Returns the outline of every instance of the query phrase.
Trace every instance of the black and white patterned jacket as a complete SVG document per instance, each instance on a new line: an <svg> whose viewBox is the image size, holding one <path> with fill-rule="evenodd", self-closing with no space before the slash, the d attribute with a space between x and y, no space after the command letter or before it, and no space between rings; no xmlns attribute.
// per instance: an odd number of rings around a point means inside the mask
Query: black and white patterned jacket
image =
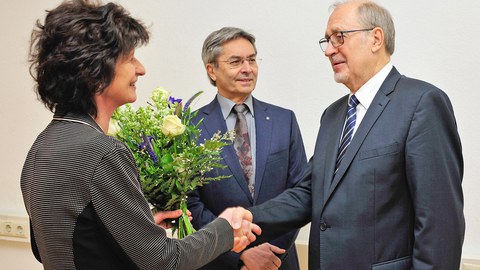
<svg viewBox="0 0 480 270"><path fill-rule="evenodd" d="M182 240L168 238L164 229L155 224L147 202L141 190L138 173L132 154L120 141L104 134L96 123L91 117L68 114L64 116L55 115L54 119L38 137L29 152L25 162L21 177L21 187L26 208L31 220L32 234L32 248L46 269L196 269L233 247L232 229L225 219L217 219L204 229Z"/></svg>

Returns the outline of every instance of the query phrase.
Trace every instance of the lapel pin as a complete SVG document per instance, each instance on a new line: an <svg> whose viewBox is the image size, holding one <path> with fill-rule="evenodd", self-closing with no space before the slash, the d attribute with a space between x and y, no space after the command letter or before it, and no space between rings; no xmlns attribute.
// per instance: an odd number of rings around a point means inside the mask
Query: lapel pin
<svg viewBox="0 0 480 270"><path fill-rule="evenodd" d="M266 120L270 120L270 117L268 116L267 115Z"/></svg>

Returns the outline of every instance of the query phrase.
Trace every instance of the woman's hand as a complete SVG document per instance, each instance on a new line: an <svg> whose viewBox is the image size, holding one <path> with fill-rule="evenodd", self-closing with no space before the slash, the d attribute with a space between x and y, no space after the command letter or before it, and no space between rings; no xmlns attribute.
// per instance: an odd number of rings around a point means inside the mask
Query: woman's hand
<svg viewBox="0 0 480 270"><path fill-rule="evenodd" d="M182 214L182 210L175 210L173 211L158 211L158 212L154 214L154 219L155 223L165 229L168 229L173 227L172 220L179 218ZM190 220L192 220L191 213L191 212L187 210L187 214Z"/></svg>

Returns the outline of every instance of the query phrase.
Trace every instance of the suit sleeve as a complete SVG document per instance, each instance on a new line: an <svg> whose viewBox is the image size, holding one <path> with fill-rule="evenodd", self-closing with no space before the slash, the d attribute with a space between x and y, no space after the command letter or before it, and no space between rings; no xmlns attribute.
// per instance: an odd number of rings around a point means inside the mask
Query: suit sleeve
<svg viewBox="0 0 480 270"><path fill-rule="evenodd" d="M461 144L451 103L444 93L435 89L424 94L420 100L412 120L405 150L407 179L413 202L415 214L414 235L413 269L458 269L460 261L465 229L465 224L463 212L463 197L461 184L463 175L463 162Z"/></svg>
<svg viewBox="0 0 480 270"><path fill-rule="evenodd" d="M168 238L164 229L155 224L148 205L141 191L138 187L138 176L134 160L129 151L123 147L112 151L105 155L94 174L91 186L92 201L95 211L106 228L116 242L133 262L141 269L196 269L212 260L219 255L231 249L233 245L233 236L232 229L226 220L218 219L197 232L181 240Z"/></svg>
<svg viewBox="0 0 480 270"><path fill-rule="evenodd" d="M287 183L287 188L295 187L300 181L305 171L307 162L305 150L301 133L295 116L292 111L292 118L290 140L289 167Z"/></svg>
<svg viewBox="0 0 480 270"><path fill-rule="evenodd" d="M291 125L289 158L288 175L286 185L286 189L295 187L300 181L305 171L307 163L306 155L301 133L294 113L290 111L291 115L291 120L290 127ZM294 245L299 229L297 228L283 235L279 238L273 240L271 243L287 250Z"/></svg>
<svg viewBox="0 0 480 270"><path fill-rule="evenodd" d="M254 244L259 244L273 239L291 230L300 228L307 224L311 219L312 204L311 193L312 165L312 158L307 165L307 167L303 174L300 181L294 187L287 189L275 198L264 203L249 209L253 215L253 222L262 227L262 233Z"/></svg>

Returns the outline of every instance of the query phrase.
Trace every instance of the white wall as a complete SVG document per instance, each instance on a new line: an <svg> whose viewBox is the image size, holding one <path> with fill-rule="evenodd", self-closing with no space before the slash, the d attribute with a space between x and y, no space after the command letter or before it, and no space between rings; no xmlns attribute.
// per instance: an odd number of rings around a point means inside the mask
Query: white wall
<svg viewBox="0 0 480 270"><path fill-rule="evenodd" d="M237 1L213 0L207 1L123 0L118 2L126 7L136 17L151 25L152 39L149 45L137 51L137 55L147 68L147 75L141 79L137 85L139 99L137 104L143 104L148 97L151 90L157 86L164 86L179 97L187 97L198 90L207 91L195 107L208 103L215 92L206 77L200 55L203 40L212 31L224 26L237 26L253 33L257 38L257 47L262 60L258 84L254 94L257 98L295 110L303 135L307 153L311 157L319 125L319 117L327 105L348 92L344 86L334 83L328 61L323 55L318 45L318 39L323 36L328 16L328 8L333 1L319 0L290 1L268 0L259 1L251 0ZM478 175L480 175L480 144L475 142L480 129L472 112L476 101L480 99L478 81L480 7L480 1L474 0L447 1L443 0L416 1L412 0L395 1L379 0L393 15L397 31L396 51L392 61L402 74L428 81L443 89L450 97L454 106L464 149L465 173L463 182L467 228L463 252L464 257L480 259L480 213L476 208L480 203ZM28 72L26 57L30 32L36 19L44 17L44 10L54 8L60 1L44 0L28 1L14 1L0 0L0 10L4 11L0 18L1 50L3 55L0 59L3 97L0 101L0 150L0 215L26 215L19 187L20 172L26 153L36 136L50 120L51 115L36 99ZM12 261L19 259L2 250L10 248L0 241L0 261ZM306 229L298 238L303 241L309 238ZM24 253L18 252L19 256L25 257Z"/></svg>

